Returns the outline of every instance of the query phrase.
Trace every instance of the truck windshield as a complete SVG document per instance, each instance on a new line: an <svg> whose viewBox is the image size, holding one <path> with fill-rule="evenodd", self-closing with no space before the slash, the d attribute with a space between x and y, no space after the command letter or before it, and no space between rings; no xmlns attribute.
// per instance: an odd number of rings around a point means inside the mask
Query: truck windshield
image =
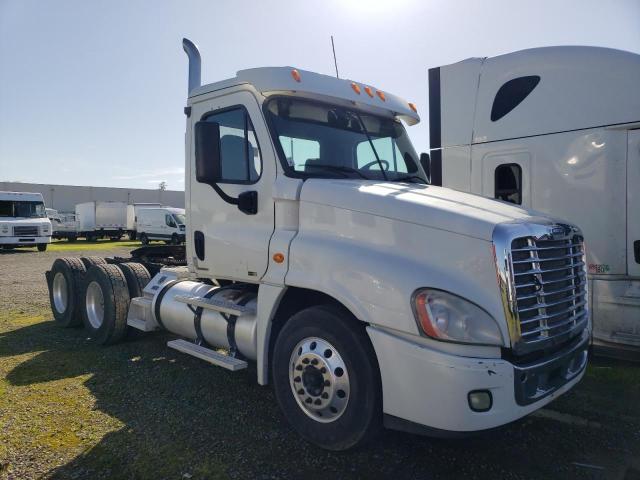
<svg viewBox="0 0 640 480"><path fill-rule="evenodd" d="M185 215L183 214L175 214L174 212L173 216L179 226L185 224Z"/></svg>
<svg viewBox="0 0 640 480"><path fill-rule="evenodd" d="M279 147L283 164L290 174L297 177L363 178L368 179L427 183L425 176L417 161L417 156L402 124L394 119L363 113L343 107L304 100L280 97L272 100L267 104L266 110L272 132Z"/></svg>
<svg viewBox="0 0 640 480"><path fill-rule="evenodd" d="M0 200L0 217L40 218L46 217L46 211L43 202L31 201L14 201Z"/></svg>

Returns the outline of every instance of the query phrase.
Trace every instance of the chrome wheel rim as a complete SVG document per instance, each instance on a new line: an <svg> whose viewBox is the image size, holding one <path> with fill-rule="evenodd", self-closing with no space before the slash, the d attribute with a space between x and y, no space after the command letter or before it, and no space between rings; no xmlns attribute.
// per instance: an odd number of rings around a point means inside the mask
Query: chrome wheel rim
<svg viewBox="0 0 640 480"><path fill-rule="evenodd" d="M338 419L345 412L350 396L350 386L348 372L345 364L337 349L326 340L315 337L309 337L298 343L294 349L290 358L289 375L290 384L294 398L304 413L314 420L323 423L329 423Z"/></svg>
<svg viewBox="0 0 640 480"><path fill-rule="evenodd" d="M86 309L87 317L91 326L95 329L99 329L104 321L104 299L101 287L96 281L92 281L87 287L86 300Z"/></svg>
<svg viewBox="0 0 640 480"><path fill-rule="evenodd" d="M54 276L52 289L53 291L53 296L54 304L56 311L62 314L66 311L68 303L68 294L67 283L63 273L59 272Z"/></svg>

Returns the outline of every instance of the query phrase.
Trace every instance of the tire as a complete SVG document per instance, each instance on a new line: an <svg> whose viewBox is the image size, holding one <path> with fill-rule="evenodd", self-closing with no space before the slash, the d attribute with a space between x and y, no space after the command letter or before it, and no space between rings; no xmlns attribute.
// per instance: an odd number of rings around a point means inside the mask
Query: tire
<svg viewBox="0 0 640 480"><path fill-rule="evenodd" d="M102 265L107 264L106 260L102 257L92 256L88 257L81 257L80 259L84 265L87 270L87 271L93 266Z"/></svg>
<svg viewBox="0 0 640 480"><path fill-rule="evenodd" d="M47 250L47 244L45 243L40 243L42 244L37 244L37 249L39 252L43 252Z"/></svg>
<svg viewBox="0 0 640 480"><path fill-rule="evenodd" d="M105 345L117 343L125 336L127 329L127 315L130 299L125 277L121 270L115 265L102 264L90 267L87 272L84 284L84 299L83 318L85 327L93 340L100 344Z"/></svg>
<svg viewBox="0 0 640 480"><path fill-rule="evenodd" d="M380 374L375 353L363 326L345 310L334 305L322 305L308 308L293 315L287 322L278 336L274 347L272 375L277 400L283 413L291 425L302 437L324 449L339 451L360 446L375 437L382 425L382 402Z"/></svg>
<svg viewBox="0 0 640 480"><path fill-rule="evenodd" d="M149 240L146 234L145 233L141 233L140 236L140 240L143 245L147 245L149 244Z"/></svg>
<svg viewBox="0 0 640 480"><path fill-rule="evenodd" d="M50 278L49 287L49 297L51 307L56 323L65 328L78 326L82 324L82 309L84 304L82 294L82 287L86 269L83 263L77 258L60 258L55 260L48 276Z"/></svg>
<svg viewBox="0 0 640 480"><path fill-rule="evenodd" d="M137 231L130 231L129 234L129 240L134 241L136 240L137 235Z"/></svg>
<svg viewBox="0 0 640 480"><path fill-rule="evenodd" d="M180 241L178 235L174 233L171 238L170 244L173 245L179 245L180 243Z"/></svg>
<svg viewBox="0 0 640 480"><path fill-rule="evenodd" d="M130 298L140 297L143 296L143 288L150 282L151 277L148 271L143 264L132 262L124 262L117 265L124 275L128 288Z"/></svg>
<svg viewBox="0 0 640 480"><path fill-rule="evenodd" d="M73 236L69 236L67 239L69 243L72 243L76 241L77 239L77 237Z"/></svg>

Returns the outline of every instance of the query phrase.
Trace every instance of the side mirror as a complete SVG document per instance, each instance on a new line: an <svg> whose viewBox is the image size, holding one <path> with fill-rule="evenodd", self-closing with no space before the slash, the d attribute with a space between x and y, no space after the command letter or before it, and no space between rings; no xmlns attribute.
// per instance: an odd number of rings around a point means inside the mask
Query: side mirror
<svg viewBox="0 0 640 480"><path fill-rule="evenodd" d="M200 121L195 124L195 152L196 180L201 183L205 183L213 186L221 177L220 138L220 128L218 123L212 122Z"/></svg>
<svg viewBox="0 0 640 480"><path fill-rule="evenodd" d="M427 153L421 153L420 156L420 163L430 183L431 183L431 162L430 155Z"/></svg>

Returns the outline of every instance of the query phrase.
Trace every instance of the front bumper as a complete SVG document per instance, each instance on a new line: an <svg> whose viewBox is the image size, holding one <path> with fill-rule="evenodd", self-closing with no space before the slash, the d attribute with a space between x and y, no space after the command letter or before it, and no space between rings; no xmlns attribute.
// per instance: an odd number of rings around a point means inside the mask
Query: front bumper
<svg viewBox="0 0 640 480"><path fill-rule="evenodd" d="M504 359L469 358L442 352L410 341L374 327L368 327L367 331L375 349L380 367L383 390L383 409L385 414L437 430L447 432L471 432L494 428L514 421L544 406L573 387L583 377L586 366L588 336L584 337L572 347L560 352L554 356L531 365L517 366ZM488 389L492 397L492 406L487 412L474 412L469 405L468 398L469 392Z"/></svg>
<svg viewBox="0 0 640 480"><path fill-rule="evenodd" d="M34 246L38 244L45 244L51 243L51 236L27 237L6 237L0 236L0 246Z"/></svg>

